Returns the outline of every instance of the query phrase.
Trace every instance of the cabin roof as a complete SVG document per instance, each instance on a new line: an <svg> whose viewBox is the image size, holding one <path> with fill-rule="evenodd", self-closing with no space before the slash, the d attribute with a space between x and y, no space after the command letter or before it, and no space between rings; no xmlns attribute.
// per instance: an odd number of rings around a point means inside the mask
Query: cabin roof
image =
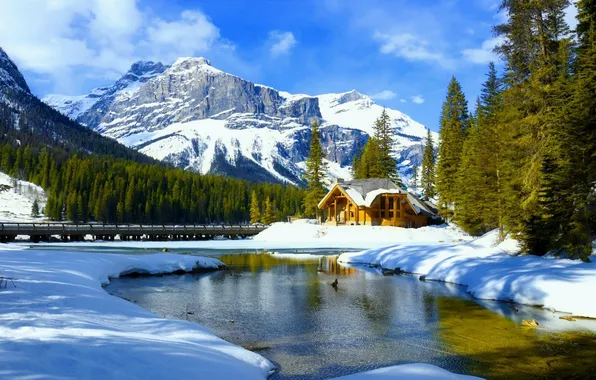
<svg viewBox="0 0 596 380"><path fill-rule="evenodd" d="M417 214L432 216L436 214L432 208L413 194L401 188L389 179L383 178L371 178L369 179L362 179L347 181L339 181L319 203L319 207L322 207L324 203L336 186L340 187L345 194L359 207L370 207L379 195L384 194L407 194L407 198Z"/></svg>

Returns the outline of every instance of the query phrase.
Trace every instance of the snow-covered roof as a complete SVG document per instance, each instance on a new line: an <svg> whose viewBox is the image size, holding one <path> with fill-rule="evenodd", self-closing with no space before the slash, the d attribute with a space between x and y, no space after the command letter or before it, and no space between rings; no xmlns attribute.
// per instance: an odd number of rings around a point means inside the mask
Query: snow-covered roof
<svg viewBox="0 0 596 380"><path fill-rule="evenodd" d="M370 207L379 195L384 194L407 194L407 198L417 214L431 216L435 215L435 211L415 195L401 188L389 179L383 178L371 178L369 179L362 179L347 181L341 181L336 184L358 207ZM335 185L324 198L318 203L321 208L325 201L334 190Z"/></svg>

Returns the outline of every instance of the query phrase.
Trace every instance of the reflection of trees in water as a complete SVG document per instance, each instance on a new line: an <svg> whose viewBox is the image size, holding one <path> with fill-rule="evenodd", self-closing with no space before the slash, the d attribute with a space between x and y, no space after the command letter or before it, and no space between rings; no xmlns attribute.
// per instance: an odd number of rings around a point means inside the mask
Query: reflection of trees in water
<svg viewBox="0 0 596 380"><path fill-rule="evenodd" d="M321 290L321 285L325 285L320 282L316 271L306 271L307 283L307 294L306 305L310 311L318 311L322 308L323 300L323 296Z"/></svg>
<svg viewBox="0 0 596 380"><path fill-rule="evenodd" d="M437 303L441 327L437 332L451 352L468 357L475 363L469 370L472 374L493 379L508 379L513 378L536 379L550 378L565 379L574 379L593 378L596 367L596 334L585 332L574 332L556 333L521 327L514 321L485 309L471 301L442 297L437 299Z"/></svg>
<svg viewBox="0 0 596 380"><path fill-rule="evenodd" d="M428 293L424 293L422 297L425 322L428 324L435 323L438 317L437 314L436 297L432 296Z"/></svg>
<svg viewBox="0 0 596 380"><path fill-rule="evenodd" d="M307 271L312 272L316 271L330 275L351 275L357 273L357 269L342 266L337 262L338 255L328 256L318 256L305 254L300 258L300 254L292 255L261 253L254 253L250 254L224 255L218 258L230 267L248 267L253 274L262 270L268 271L275 266L304 266Z"/></svg>
<svg viewBox="0 0 596 380"><path fill-rule="evenodd" d="M315 265L318 261L317 257L306 256L303 258L297 258L289 256L285 256L280 254L258 253L254 253L250 254L226 255L217 258L227 265L233 267L248 267L253 274L260 271L268 271L275 266L285 266L289 267L294 266L302 266Z"/></svg>
<svg viewBox="0 0 596 380"><path fill-rule="evenodd" d="M330 275L352 275L357 273L357 269L345 267L340 265L337 260L339 256L322 256L319 260L319 265L317 271Z"/></svg>

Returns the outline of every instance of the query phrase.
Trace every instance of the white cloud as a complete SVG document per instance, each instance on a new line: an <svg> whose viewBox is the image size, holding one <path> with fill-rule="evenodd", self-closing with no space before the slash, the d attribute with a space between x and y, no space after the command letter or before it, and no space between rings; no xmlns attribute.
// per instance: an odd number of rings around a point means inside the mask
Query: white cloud
<svg viewBox="0 0 596 380"><path fill-rule="evenodd" d="M422 95L416 95L411 97L412 102L416 104L423 104L425 101Z"/></svg>
<svg viewBox="0 0 596 380"><path fill-rule="evenodd" d="M187 11L182 12L180 19L170 22L159 19L153 20L152 24L147 30L147 42L151 47L158 58L170 61L180 56L191 56L208 50L219 37L219 29L209 21L207 17L202 13L198 11Z"/></svg>
<svg viewBox="0 0 596 380"><path fill-rule="evenodd" d="M376 32L373 37L381 43L380 51L385 54L392 54L398 57L411 61L433 61L445 66L450 66L451 62L441 53L431 48L425 39L419 36L416 36L410 33L403 33L389 34Z"/></svg>
<svg viewBox="0 0 596 380"><path fill-rule="evenodd" d="M407 100L402 98L401 100L400 98L400 103L407 103Z"/></svg>
<svg viewBox="0 0 596 380"><path fill-rule="evenodd" d="M289 53L296 44L297 42L292 32L275 31L271 31L269 35L272 44L270 50L271 56L276 57Z"/></svg>
<svg viewBox="0 0 596 380"><path fill-rule="evenodd" d="M472 49L466 49L462 51L463 57L469 62L476 64L487 64L492 61L494 62L499 60L498 55L493 52L495 47L500 44L504 41L503 37L495 37L484 41L480 48Z"/></svg>
<svg viewBox="0 0 596 380"><path fill-rule="evenodd" d="M65 90L61 83L69 83L73 70L79 70L88 78L109 76L126 71L134 61L141 59L161 60L168 62L181 55L194 55L208 50L216 43L226 44L220 39L218 29L201 11L189 10L182 12L178 19L166 21L158 17L149 17L147 13L139 8L136 0L21 0L17 1L2 1L0 16L0 44L22 69L50 77L58 90Z"/></svg>
<svg viewBox="0 0 596 380"><path fill-rule="evenodd" d="M398 95L396 93L390 90L384 90L372 95L370 95L370 98L380 100L389 100L394 98Z"/></svg>

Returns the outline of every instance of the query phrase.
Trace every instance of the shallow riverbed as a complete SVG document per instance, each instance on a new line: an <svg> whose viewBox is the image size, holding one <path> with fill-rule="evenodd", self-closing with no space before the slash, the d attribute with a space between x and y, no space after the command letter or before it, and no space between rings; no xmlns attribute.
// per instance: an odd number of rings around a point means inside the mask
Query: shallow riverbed
<svg viewBox="0 0 596 380"><path fill-rule="evenodd" d="M348 268L337 265L335 252L323 251L302 252L296 254L272 254L220 251L203 251L196 254L216 256L230 266L230 270L208 274L116 279L107 288L108 292L134 302L164 317L195 321L213 330L218 336L257 352L277 364L279 368L273 379L323 379L390 365L411 362L423 362L437 365L451 371L491 378L537 378L552 377L581 378L595 370L596 337L583 328L596 327L593 322L569 322L560 320L558 315L536 308L486 301L474 302L466 293L464 287L434 282L424 282L412 275L384 276L373 268ZM540 329L522 328L519 324L522 318L536 318L544 327ZM337 289L330 285L336 278L338 282Z"/></svg>

